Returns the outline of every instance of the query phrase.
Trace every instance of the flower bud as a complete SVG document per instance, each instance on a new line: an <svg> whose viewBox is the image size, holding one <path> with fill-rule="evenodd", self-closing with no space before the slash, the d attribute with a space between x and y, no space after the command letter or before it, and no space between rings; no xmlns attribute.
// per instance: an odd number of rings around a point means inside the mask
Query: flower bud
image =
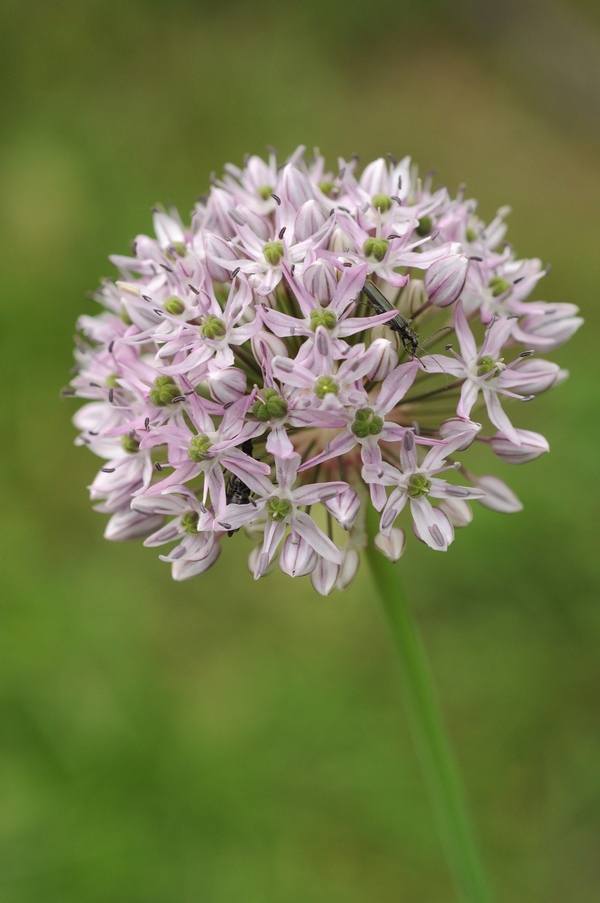
<svg viewBox="0 0 600 903"><path fill-rule="evenodd" d="M398 528L392 528L387 536L381 533L377 534L374 539L374 546L386 557L392 561L398 561L405 549L405 535L404 531Z"/></svg>
<svg viewBox="0 0 600 903"><path fill-rule="evenodd" d="M206 378L209 386L212 397L218 402L222 404L226 404L237 400L246 392L246 375L238 368L231 367L209 372Z"/></svg>
<svg viewBox="0 0 600 903"><path fill-rule="evenodd" d="M548 305L548 310L541 313L531 314L518 323L513 332L515 338L533 350L541 352L549 352L558 348L570 339L583 323L583 318L576 316L578 309L574 304L558 304L556 305Z"/></svg>
<svg viewBox="0 0 600 903"><path fill-rule="evenodd" d="M173 217L162 211L155 209L153 216L153 222L154 230L160 245L164 248L170 245L185 245L185 236L181 222Z"/></svg>
<svg viewBox="0 0 600 903"><path fill-rule="evenodd" d="M354 524L360 508L360 499L357 493L351 489L346 489L332 498L325 501L326 508L338 523L345 530L350 530Z"/></svg>
<svg viewBox="0 0 600 903"><path fill-rule="evenodd" d="M300 208L296 216L294 230L297 241L304 241L312 236L326 222L326 218L320 207L316 201L311 199L305 202Z"/></svg>
<svg viewBox="0 0 600 903"><path fill-rule="evenodd" d="M451 439L460 434L464 434L464 443L455 449L457 451L462 451L468 448L472 443L482 428L481 424L475 422L463 420L459 418L450 418L442 423L439 428L440 436L444 439Z"/></svg>
<svg viewBox="0 0 600 903"><path fill-rule="evenodd" d="M232 237L235 233L234 221L230 218L231 202L232 200L230 192L219 188L213 185L210 195L207 202L205 216L205 224L208 229L213 230L219 234L228 237Z"/></svg>
<svg viewBox="0 0 600 903"><path fill-rule="evenodd" d="M211 278L217 282L226 282L230 281L230 272L212 259L216 257L223 259L233 261L238 259L235 251L231 244L218 236L210 232L206 234L205 243L206 267Z"/></svg>
<svg viewBox="0 0 600 903"><path fill-rule="evenodd" d="M262 330L257 334L251 337L252 353L262 368L265 362L265 355L271 362L274 356L289 357L288 349L284 341L271 333Z"/></svg>
<svg viewBox="0 0 600 903"><path fill-rule="evenodd" d="M221 547L219 543L215 542L209 554L198 560L193 560L183 559L177 560L172 563L172 578L178 581L182 581L198 575L209 569L219 557L221 551Z"/></svg>
<svg viewBox="0 0 600 903"><path fill-rule="evenodd" d="M328 306L337 288L337 281L333 264L328 260L323 258L319 258L308 266L303 272L303 280L306 290L324 307Z"/></svg>
<svg viewBox="0 0 600 903"><path fill-rule="evenodd" d="M313 571L317 563L317 554L311 546L302 538L289 534L286 538L280 555L279 564L282 571L292 577L307 575Z"/></svg>
<svg viewBox="0 0 600 903"><path fill-rule="evenodd" d="M360 182L361 188L371 196L381 194L387 192L388 182L389 184L388 165L386 160L380 157L368 164L365 168L360 178Z"/></svg>
<svg viewBox="0 0 600 903"><path fill-rule="evenodd" d="M474 485L485 491L486 495L478 500L484 506L500 513L515 513L521 511L523 506L519 499L507 485L500 479L492 475L482 475L473 479Z"/></svg>
<svg viewBox="0 0 600 903"><path fill-rule="evenodd" d="M445 307L450 305L458 299L464 287L469 266L469 260L464 255L452 254L434 262L425 273L424 281L425 289L430 300L438 307Z"/></svg>
<svg viewBox="0 0 600 903"><path fill-rule="evenodd" d="M262 551L262 545L253 548L248 557L248 567L250 571L255 577L257 579L270 573L273 571L275 564L275 560L273 559L269 562L266 555Z"/></svg>
<svg viewBox="0 0 600 903"><path fill-rule="evenodd" d="M337 255L345 253L352 242L350 238L339 225L335 225L331 233L329 244L329 249Z"/></svg>
<svg viewBox="0 0 600 903"><path fill-rule="evenodd" d="M560 369L559 365L550 361L529 358L501 374L499 380L499 385L505 385L523 395L535 395L547 390L554 385L559 375Z"/></svg>
<svg viewBox="0 0 600 903"><path fill-rule="evenodd" d="M466 526L472 521L473 517L472 510L468 502L463 499L444 497L439 500L439 508L445 513L453 527L462 527Z"/></svg>
<svg viewBox="0 0 600 903"><path fill-rule="evenodd" d="M126 541L145 537L161 527L163 522L163 515L148 515L129 510L119 511L112 515L105 528L104 538L113 541Z"/></svg>
<svg viewBox="0 0 600 903"><path fill-rule="evenodd" d="M360 565L360 556L357 550L353 548L347 548L342 551L342 563L340 567L340 572L335 584L335 590L345 591L354 579Z"/></svg>
<svg viewBox="0 0 600 903"><path fill-rule="evenodd" d="M264 241L268 240L270 232L269 224L268 223L263 216L261 216L247 207L238 208L242 213L248 225L257 237Z"/></svg>
<svg viewBox="0 0 600 903"><path fill-rule="evenodd" d="M495 454L502 460L510 464L522 464L534 460L544 453L549 451L549 445L545 437L540 434L531 431L520 429L515 429L521 441L521 445L516 445L501 432L496 433L491 439L490 444Z"/></svg>
<svg viewBox="0 0 600 903"><path fill-rule="evenodd" d="M449 545L453 542L454 536L454 529L452 524L444 511L439 506L431 509L430 517L431 521L427 526L423 533L421 533L414 519L412 523L414 535L422 542L426 544L435 551L446 551Z"/></svg>
<svg viewBox="0 0 600 903"><path fill-rule="evenodd" d="M311 573L311 581L314 588L320 595L327 596L334 588L340 572L340 566L329 560L319 556L319 559L315 568Z"/></svg>
<svg viewBox="0 0 600 903"><path fill-rule="evenodd" d="M301 171L291 164L287 164L282 171L278 191L282 198L286 198L290 203L297 211L305 202L315 198L315 191L310 181Z"/></svg>
<svg viewBox="0 0 600 903"><path fill-rule="evenodd" d="M367 374L370 380L381 381L398 365L398 353L392 344L392 342L385 338L377 338L371 345L369 350L377 349L377 357L373 365Z"/></svg>

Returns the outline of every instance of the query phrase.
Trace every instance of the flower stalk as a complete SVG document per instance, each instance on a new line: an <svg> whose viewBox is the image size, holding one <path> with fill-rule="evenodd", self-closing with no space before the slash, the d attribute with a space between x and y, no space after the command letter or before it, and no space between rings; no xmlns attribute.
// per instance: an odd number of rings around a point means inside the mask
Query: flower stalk
<svg viewBox="0 0 600 903"><path fill-rule="evenodd" d="M391 561L380 553L373 544L378 525L376 516L371 516L368 523L370 536L366 551L374 583L387 619L402 671L409 722L447 860L461 903L491 903L492 897L471 824L468 807L455 761L450 748L425 652L411 617L397 563Z"/></svg>

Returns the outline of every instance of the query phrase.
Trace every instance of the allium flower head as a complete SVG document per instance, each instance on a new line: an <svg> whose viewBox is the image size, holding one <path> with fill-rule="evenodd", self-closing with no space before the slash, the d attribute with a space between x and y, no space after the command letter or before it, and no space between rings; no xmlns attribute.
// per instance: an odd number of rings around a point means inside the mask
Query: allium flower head
<svg viewBox="0 0 600 903"><path fill-rule="evenodd" d="M79 319L75 374L67 393L88 400L75 416L78 440L105 461L89 490L98 510L111 515L104 535L113 541L145 537L145 546L172 545L165 556L177 581L202 573L217 560L222 545L242 529L254 540L249 569L259 579L277 564L289 576L309 575L321 594L350 585L367 541L366 511L372 504L381 518L375 548L395 561L407 545L402 523L433 550L445 551L454 539L454 528L472 522L472 499L503 513L518 511L522 503L497 476L472 474L461 462L474 442L486 443L494 455L511 464L528 463L549 449L544 436L514 425L518 402L528 402L566 377L556 364L531 356L560 347L582 325L576 306L528 299L546 272L538 260L519 260L504 243L506 208L487 226L476 215L476 203L420 180L409 158L372 161L359 176L357 159L342 161L334 174L319 154L307 163L301 147L283 164L250 156L242 169L230 164L196 207L187 228L175 210L154 209L155 238L137 236L131 257L113 256L119 278L104 282L95 296L104 311Z"/></svg>

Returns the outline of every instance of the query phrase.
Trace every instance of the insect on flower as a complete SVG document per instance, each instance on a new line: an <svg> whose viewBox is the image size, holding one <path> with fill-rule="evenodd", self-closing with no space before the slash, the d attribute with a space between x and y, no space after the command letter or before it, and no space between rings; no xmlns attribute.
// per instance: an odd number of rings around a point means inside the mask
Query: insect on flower
<svg viewBox="0 0 600 903"><path fill-rule="evenodd" d="M395 317L386 323L388 327L399 334L405 351L412 357L416 357L416 352L419 347L418 335L412 328L408 319L397 311ZM391 303L374 284L371 280L367 280L362 290L377 313L384 313L389 312L395 309Z"/></svg>
<svg viewBox="0 0 600 903"><path fill-rule="evenodd" d="M252 503L251 494L252 490L235 474L231 474L226 489L226 504L246 505ZM253 452L253 444L252 439L247 439L241 446L241 451L252 458ZM233 536L237 529L227 531L229 537Z"/></svg>

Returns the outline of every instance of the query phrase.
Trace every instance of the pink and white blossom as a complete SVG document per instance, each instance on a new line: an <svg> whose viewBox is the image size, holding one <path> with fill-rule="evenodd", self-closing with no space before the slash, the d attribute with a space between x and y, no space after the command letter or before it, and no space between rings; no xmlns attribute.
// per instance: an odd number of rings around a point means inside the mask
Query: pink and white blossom
<svg viewBox="0 0 600 903"><path fill-rule="evenodd" d="M171 546L161 558L170 563L174 580L185 580L208 570L237 531L243 529L254 545L248 563L257 580L277 568L291 577L308 576L319 594L345 589L354 579L367 538L366 515L369 504L380 514L374 547L394 562L405 552L409 530L435 551L448 550L456 529L473 522L472 500L505 514L523 508L511 488L493 474L475 475L461 465L476 445L510 464L526 464L549 450L545 436L524 428L526 407L512 405L510 417L504 402L526 401L562 383L568 374L555 363L532 355L551 352L572 337L583 322L574 303L538 301L535 293L550 269L537 259L519 259L505 240L507 207L487 224L478 216L476 201L432 187L432 175L421 180L409 157L372 160L360 174L357 159L341 160L333 172L318 153L307 163L301 146L284 162L252 156L240 167L230 164L196 205L188 228L175 209L153 209L154 236L137 235L130 255L112 256L118 278L104 281L94 296L102 308L98 316L79 317L75 367L68 393L86 401L74 417L79 443L103 460L89 490L96 509L109 516L104 536L115 541L143 538L147 547ZM363 291L368 278L384 297L375 311Z"/></svg>

